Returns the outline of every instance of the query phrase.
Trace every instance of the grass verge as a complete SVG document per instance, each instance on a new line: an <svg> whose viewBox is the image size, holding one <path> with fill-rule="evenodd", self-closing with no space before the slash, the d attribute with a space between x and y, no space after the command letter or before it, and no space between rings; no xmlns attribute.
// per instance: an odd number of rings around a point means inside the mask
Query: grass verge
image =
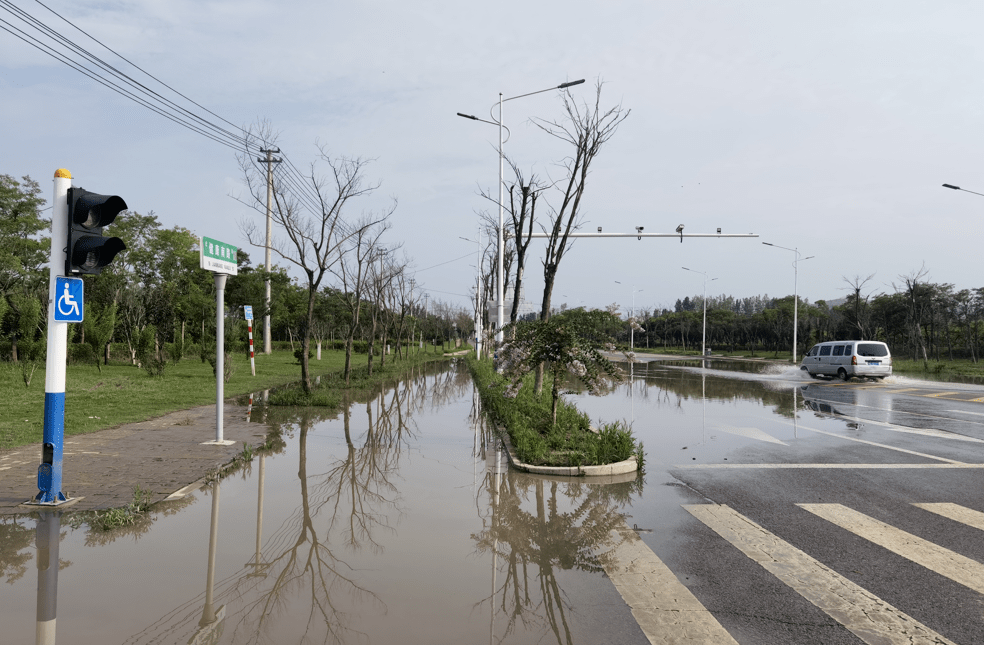
<svg viewBox="0 0 984 645"><path fill-rule="evenodd" d="M528 375L516 398L506 398L503 393L509 383L495 372L490 359L477 360L471 355L467 362L481 397L484 410L494 423L504 427L520 460L531 465L560 466L582 466L607 464L623 461L634 455L638 458L640 471L643 467L644 450L641 442L636 441L629 426L623 420L603 425L597 433L591 430L588 416L569 403L561 399L558 408L556 426L551 421L550 376L546 375L541 395L534 393L533 374Z"/></svg>
<svg viewBox="0 0 984 645"><path fill-rule="evenodd" d="M82 434L158 417L171 412L215 403L216 382L210 365L196 358L186 358L178 362L167 364L162 376L150 376L145 370L131 365L111 364L97 369L92 365L68 365L66 374L65 437ZM0 408L0 450L36 443L42 440L45 390L45 369L42 364L27 384L23 374L23 365L0 363L0 391L5 392ZM239 354L227 358L233 372L224 387L225 397L232 397L285 386L297 382L300 376L300 367L291 351L276 351L269 355L255 355L256 377L251 375L249 359ZM311 360L311 374L336 387L339 381L332 376L344 367L344 351L322 351L322 360ZM398 361L393 355L387 356L387 368L380 377L414 364L445 357L444 352L418 352ZM365 355L357 355L352 358L364 373Z"/></svg>

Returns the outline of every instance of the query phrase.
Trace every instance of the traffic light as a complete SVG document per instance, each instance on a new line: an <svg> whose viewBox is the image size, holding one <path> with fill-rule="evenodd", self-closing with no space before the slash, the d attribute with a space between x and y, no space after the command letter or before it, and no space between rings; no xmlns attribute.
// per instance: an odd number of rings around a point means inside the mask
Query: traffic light
<svg viewBox="0 0 984 645"><path fill-rule="evenodd" d="M118 237L107 237L103 235L103 227L113 222L119 213L128 207L121 197L95 194L80 188L68 188L68 249L65 274L99 274L103 268L111 262L119 252L126 249L124 242Z"/></svg>

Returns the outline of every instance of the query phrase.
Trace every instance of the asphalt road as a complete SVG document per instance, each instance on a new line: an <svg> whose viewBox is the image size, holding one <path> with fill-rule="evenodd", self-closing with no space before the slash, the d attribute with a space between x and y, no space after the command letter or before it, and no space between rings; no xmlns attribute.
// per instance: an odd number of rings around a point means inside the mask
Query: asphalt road
<svg viewBox="0 0 984 645"><path fill-rule="evenodd" d="M647 432L646 422L665 425L668 415L647 416L647 406L636 398L632 411L645 436L649 464L645 494L628 510L642 540L733 639L740 644L984 643L984 388L893 379L885 383L814 381L787 372L767 385L796 395L796 416L779 414L760 404L754 413L734 403L732 428L721 422L721 413L702 424L708 434L726 432L756 439L699 454L676 433ZM655 642L723 642L688 636L678 628L668 627L649 637ZM693 397L678 397L678 416L697 416ZM649 370L649 379L674 378L672 370L661 376ZM663 408L673 408L669 394Z"/></svg>

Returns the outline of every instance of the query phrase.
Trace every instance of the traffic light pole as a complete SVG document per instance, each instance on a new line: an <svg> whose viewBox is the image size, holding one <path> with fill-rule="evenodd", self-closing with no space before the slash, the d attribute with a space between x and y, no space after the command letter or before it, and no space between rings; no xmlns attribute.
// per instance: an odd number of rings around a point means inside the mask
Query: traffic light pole
<svg viewBox="0 0 984 645"><path fill-rule="evenodd" d="M57 278L62 276L69 251L65 243L69 235L68 212L68 191L72 183L71 173L64 169L58 169L55 174L52 207L51 234L51 246L49 260L49 298L48 303L46 372L43 429L42 462L39 467L37 484L40 493L29 503L48 506L56 506L69 501L62 491L62 470L64 441L65 395L68 330L69 323L55 321L55 315L57 298L56 287Z"/></svg>

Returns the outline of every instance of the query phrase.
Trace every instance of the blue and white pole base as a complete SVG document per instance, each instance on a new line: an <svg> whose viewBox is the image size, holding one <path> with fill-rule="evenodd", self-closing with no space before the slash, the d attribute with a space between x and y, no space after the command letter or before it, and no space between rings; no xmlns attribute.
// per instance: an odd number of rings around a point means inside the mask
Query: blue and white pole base
<svg viewBox="0 0 984 645"><path fill-rule="evenodd" d="M64 436L66 367L67 358L68 322L55 322L56 282L65 266L67 247L65 242L68 238L68 190L72 184L71 173L63 168L55 171L51 231L51 246L49 266L49 283L48 324L42 460L38 470L37 484L39 492L28 504L55 506L71 501L62 491L62 471Z"/></svg>

